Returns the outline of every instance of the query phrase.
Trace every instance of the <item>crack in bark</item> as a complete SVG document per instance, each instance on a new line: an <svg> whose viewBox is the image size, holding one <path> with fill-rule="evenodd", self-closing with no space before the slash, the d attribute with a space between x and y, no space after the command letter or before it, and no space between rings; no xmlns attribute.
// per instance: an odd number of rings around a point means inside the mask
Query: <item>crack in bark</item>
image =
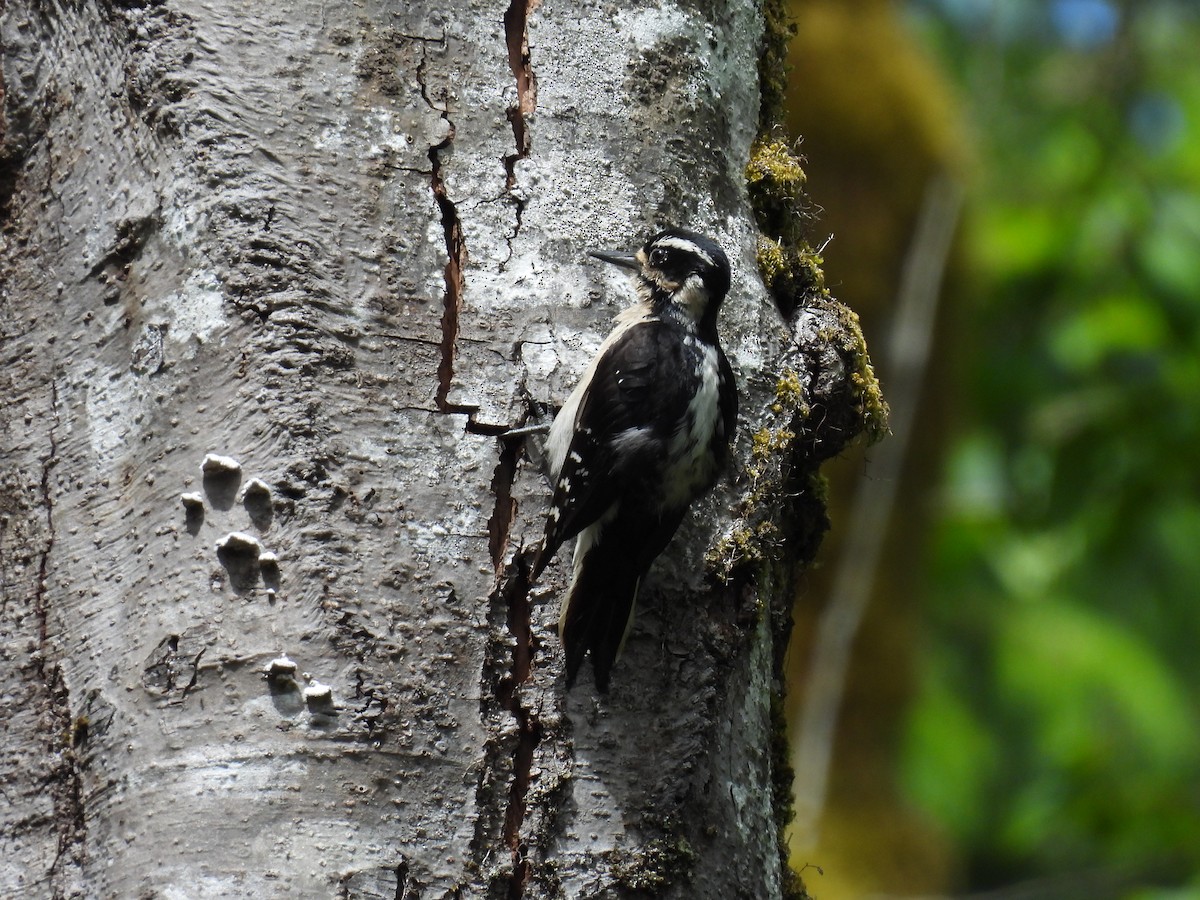
<svg viewBox="0 0 1200 900"><path fill-rule="evenodd" d="M48 638L48 611L46 603L46 591L50 557L56 538L53 510L53 499L50 481L50 473L57 460L58 393L56 380L51 378L51 420L47 435L49 447L47 455L41 460L40 488L42 498L46 511L46 522L47 534L46 544L39 561L38 581L35 587L34 608L39 631L39 649L45 649Z"/></svg>
<svg viewBox="0 0 1200 900"><path fill-rule="evenodd" d="M396 881L397 881L395 894L394 896L395 900L404 900L408 879L409 866L406 861L402 860L395 868Z"/></svg>
<svg viewBox="0 0 1200 900"><path fill-rule="evenodd" d="M72 742L73 729L70 707L70 694L60 665L48 662L49 644L49 613L47 591L51 557L56 541L53 494L50 473L58 460L57 433L59 422L57 381L51 377L51 417L47 435L48 453L41 461L40 490L46 513L47 538L39 560L33 604L38 633L37 648L32 660L38 683L45 687L51 757L58 760L50 772L48 788L53 801L54 823L59 834L56 853L47 874L52 878L65 854L70 854L79 862L86 826L78 753Z"/></svg>
<svg viewBox="0 0 1200 900"><path fill-rule="evenodd" d="M532 632L529 568L529 555L520 552L511 566L501 593L507 612L507 627L513 639L512 667L497 683L496 696L500 706L512 715L517 724L517 742L512 754L512 778L501 838L512 854L513 869L509 877L507 900L522 900L532 873L532 864L520 836L527 809L534 755L542 739L543 729L537 710L524 706L519 688L530 679L534 655L538 648Z"/></svg>
<svg viewBox="0 0 1200 900"><path fill-rule="evenodd" d="M519 121L513 121L518 151L527 148L524 117L536 109L537 82L531 64L527 25L529 15L538 4L538 0L512 0L503 17L510 65L517 81L518 101L516 108Z"/></svg>
<svg viewBox="0 0 1200 900"><path fill-rule="evenodd" d="M424 43L438 44L445 46L447 39L447 33L443 26L442 34L438 37L430 37L418 34L411 34L398 31L395 33L397 38L417 41Z"/></svg>
<svg viewBox="0 0 1200 900"><path fill-rule="evenodd" d="M513 856L507 894L509 900L522 900L532 871L520 834L525 817L534 756L543 732L537 712L522 705L519 689L530 678L536 646L531 627L529 560L521 553L504 572L504 559L517 507L512 491L520 449L519 442L503 443L491 485L496 502L488 522L489 552L500 579L491 599L504 601L508 631L513 639L512 666L498 679L494 693L500 706L515 718L518 735L512 758L512 774L501 837ZM431 188L440 213L447 253L436 405L442 413L467 413L467 431L482 434L501 435L507 428L474 423L472 416L478 407L452 403L449 398L453 380L467 255L459 209L449 195L444 177L442 153L452 147L456 131L447 106L438 106L431 98L426 80L427 55L423 52L416 73L423 99L448 125L447 137L429 149ZM508 111L516 146L515 152L504 157L506 192L516 205L516 225L508 241L510 259L512 244L520 230L524 201L512 195L516 162L528 156L529 140L524 116L533 110L536 100L536 84L529 63L527 17L537 0L512 0L504 18L507 48L518 88L518 103Z"/></svg>
<svg viewBox="0 0 1200 900"><path fill-rule="evenodd" d="M431 181L434 196L440 211L448 259L445 268L445 289L443 300L441 354L437 372L438 384L435 400L438 409L444 412L469 412L450 403L448 399L454 372L455 343L458 335L463 288L463 265L465 253L461 224L455 204L448 197L441 170L440 152L452 144L455 129L451 123L450 133L444 141L430 149L429 156L433 166Z"/></svg>
<svg viewBox="0 0 1200 900"><path fill-rule="evenodd" d="M207 648L201 648L195 657L192 662L192 673L189 681L183 688L180 702L185 700L190 691L195 688L198 682L200 667L200 662Z"/></svg>
<svg viewBox="0 0 1200 900"><path fill-rule="evenodd" d="M422 97L431 110L438 112L447 125L447 136L440 142L430 147L428 157L431 163L430 184L441 217L447 257L444 273L445 286L441 324L440 359L437 371L436 408L443 413L473 413L477 407L453 404L448 400L454 373L454 363L464 285L464 266L467 256L461 221L456 204L449 197L443 174L442 152L452 147L456 132L454 122L450 117L448 105L439 106L432 100L426 80L427 54L423 42L421 58L416 70L416 76Z"/></svg>
<svg viewBox="0 0 1200 900"><path fill-rule="evenodd" d="M506 238L509 254L498 268L503 273L512 256L513 244L520 232L526 200L512 193L515 183L515 166L520 160L528 158L531 144L526 117L536 109L537 95L537 80L532 68L528 37L528 18L539 0L512 0L503 17L509 62L517 83L517 102L508 108L507 115L513 131L515 151L503 158L506 179L505 190L515 207L515 220L512 233Z"/></svg>
<svg viewBox="0 0 1200 900"><path fill-rule="evenodd" d="M512 752L512 772L501 835L512 856L512 871L508 874L507 900L522 900L532 873L532 864L520 835L527 809L534 757L543 735L543 728L536 710L523 704L520 687L529 681L538 647L532 631L532 609L530 599L529 554L519 551L506 568L504 560L517 510L513 491L522 441L503 441L491 486L495 497L495 505L488 523L489 548L500 579L492 598L504 604L507 630L512 639L512 657L509 669L496 681L495 694L499 706L512 716L517 726L517 740Z"/></svg>
<svg viewBox="0 0 1200 900"><path fill-rule="evenodd" d="M509 878L507 900L522 900L532 874L532 864L520 834L526 816L534 756L544 733L537 711L523 704L519 688L529 680L537 647L532 631L528 556L519 552L513 563L511 575L502 593L507 610L507 627L513 639L512 669L497 683L496 700L516 719L517 739L512 758L512 777L502 836L512 855L513 868ZM503 273L513 255L513 245L521 230L526 200L515 193L517 163L529 156L531 142L526 117L536 109L537 80L531 65L527 19L539 0L511 0L503 18L509 62L517 84L517 102L506 110L512 128L515 150L503 158L506 196L513 202L515 219L512 232L506 239L508 255L498 268ZM502 564L517 506L511 494L521 442L504 442L493 482L496 504L489 526L490 547L497 570Z"/></svg>
<svg viewBox="0 0 1200 900"><path fill-rule="evenodd" d="M487 524L489 539L489 549L495 570L498 574L502 571L504 558L511 527L516 515L517 503L512 494L512 487L515 477L521 443L517 441L503 441L498 462L491 483L491 488L495 497L495 506Z"/></svg>

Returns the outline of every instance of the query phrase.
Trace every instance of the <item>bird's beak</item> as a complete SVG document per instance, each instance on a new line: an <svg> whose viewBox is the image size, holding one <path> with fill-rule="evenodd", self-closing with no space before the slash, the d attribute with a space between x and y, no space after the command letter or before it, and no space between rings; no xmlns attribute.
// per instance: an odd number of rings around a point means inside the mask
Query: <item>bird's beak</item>
<svg viewBox="0 0 1200 900"><path fill-rule="evenodd" d="M632 254L623 254L604 252L590 252L589 255L602 261L621 267L634 270L640 269L640 263L636 255Z"/></svg>

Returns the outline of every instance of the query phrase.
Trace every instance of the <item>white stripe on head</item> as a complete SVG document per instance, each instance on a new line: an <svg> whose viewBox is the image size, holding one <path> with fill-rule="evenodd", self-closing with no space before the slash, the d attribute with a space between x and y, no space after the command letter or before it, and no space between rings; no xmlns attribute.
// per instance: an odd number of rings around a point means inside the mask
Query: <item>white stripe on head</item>
<svg viewBox="0 0 1200 900"><path fill-rule="evenodd" d="M679 250L696 256L710 266L716 265L713 258L704 250L692 241L676 236L667 236L654 241L651 248L666 248Z"/></svg>

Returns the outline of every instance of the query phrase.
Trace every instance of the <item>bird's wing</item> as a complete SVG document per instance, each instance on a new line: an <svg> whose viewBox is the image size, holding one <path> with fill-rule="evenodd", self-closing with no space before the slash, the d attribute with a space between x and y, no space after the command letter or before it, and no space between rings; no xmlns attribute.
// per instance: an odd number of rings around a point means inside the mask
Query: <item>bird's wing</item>
<svg viewBox="0 0 1200 900"><path fill-rule="evenodd" d="M638 480L651 480L663 461L665 430L683 414L688 400L669 373L671 365L679 365L677 341L673 341L669 326L657 320L648 320L632 326L598 358L590 385L577 411L574 430L554 490L554 496L535 575L539 573L561 544L601 517L618 498L635 488Z"/></svg>

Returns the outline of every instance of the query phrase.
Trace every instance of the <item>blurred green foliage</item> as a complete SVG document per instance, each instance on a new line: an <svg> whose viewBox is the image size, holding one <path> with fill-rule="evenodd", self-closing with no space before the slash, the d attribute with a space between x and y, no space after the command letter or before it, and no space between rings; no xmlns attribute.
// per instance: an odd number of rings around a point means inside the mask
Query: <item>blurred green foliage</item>
<svg viewBox="0 0 1200 900"><path fill-rule="evenodd" d="M910 718L901 767L908 795L940 824L965 858L964 887L979 889L1023 881L1050 885L1033 897L1200 898L1200 365L1200 3L1156 0L1120 4L1106 0L911 0L914 21L945 61L971 112L981 159L967 238L972 276L962 353L965 426L950 453L932 565L931 631L921 694Z"/></svg>

